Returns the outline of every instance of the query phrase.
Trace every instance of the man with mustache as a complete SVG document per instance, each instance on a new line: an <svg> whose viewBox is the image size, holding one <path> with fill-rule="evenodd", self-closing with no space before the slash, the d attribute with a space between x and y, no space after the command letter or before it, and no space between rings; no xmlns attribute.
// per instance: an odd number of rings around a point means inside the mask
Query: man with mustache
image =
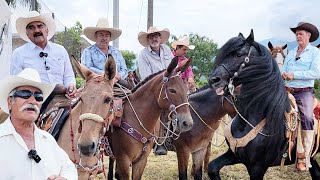
<svg viewBox="0 0 320 180"><path fill-rule="evenodd" d="M95 44L86 48L83 52L81 58L82 63L87 67L94 72L98 74L104 74L104 66L109 54L114 58L117 66L116 82L120 80L124 84L123 80L128 76L128 72L125 61L120 51L116 48L110 45L109 46L109 42L115 40L121 35L122 31L119 29L110 27L107 18L99 18L97 23L95 27L86 27L84 30L84 35L90 40L95 42Z"/></svg>
<svg viewBox="0 0 320 180"><path fill-rule="evenodd" d="M171 32L167 29L159 30L155 27L149 27L148 32L140 32L138 35L138 39L141 45L145 47L140 53L138 57L138 68L141 79L144 79L152 74L156 73L167 68L174 56L173 55L170 48L165 44L167 42ZM162 145L156 145L154 152L157 155L166 155L167 153L166 147ZM159 132L159 136L163 137L164 129L160 127L160 122L156 126L160 128ZM158 143L163 144L163 138L159 138L157 141Z"/></svg>
<svg viewBox="0 0 320 180"><path fill-rule="evenodd" d="M292 94L296 100L301 121L301 133L302 137L298 138L297 145L297 169L301 171L307 171L311 166L310 161L310 157L313 145L315 132L314 129L314 117L313 113L314 103L314 80L320 78L320 53L319 49L311 45L310 42L316 41L319 36L319 31L314 25L304 22L299 22L296 28L291 28L291 31L295 34L298 47L291 50L285 59L282 69L282 76L285 81L285 85L288 92L292 93Z"/></svg>
<svg viewBox="0 0 320 180"><path fill-rule="evenodd" d="M74 72L73 72L68 53L64 47L55 43L48 41L55 35L55 22L50 14L40 14L36 11L32 11L25 17L21 17L16 20L16 28L18 33L23 40L27 41L27 43L14 50L12 55L10 73L14 76L26 68L31 68L35 69L39 72L42 82L46 84L63 84L68 90L68 95L73 96L76 91L76 84ZM54 95L50 95L48 99L44 104L46 107Z"/></svg>
<svg viewBox="0 0 320 180"><path fill-rule="evenodd" d="M48 133L38 128L34 122L37 119L42 102L47 98L54 88L54 85L41 83L41 79L39 73L35 70L30 68L26 68L15 76L11 75L1 81L0 94L0 106L4 112L8 113L9 117L4 123L0 124L0 147L1 145L0 161L2 165L0 169L1 179L25 179L36 180L40 179L51 180L55 180L78 179L77 172L75 166L64 151L58 145L53 137Z"/></svg>

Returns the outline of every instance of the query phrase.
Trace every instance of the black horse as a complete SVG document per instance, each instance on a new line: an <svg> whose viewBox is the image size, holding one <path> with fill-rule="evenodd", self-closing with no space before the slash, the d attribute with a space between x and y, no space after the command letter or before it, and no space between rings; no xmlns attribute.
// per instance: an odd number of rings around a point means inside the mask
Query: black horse
<svg viewBox="0 0 320 180"><path fill-rule="evenodd" d="M290 111L290 107L287 94L276 62L265 47L254 41L253 30L248 38L244 38L242 34L229 40L220 50L216 58L213 71L209 78L209 82L218 95L229 93L233 94L234 87L241 87L239 95L234 95L234 103L239 113L233 120L231 127L231 133L234 138L240 138L245 136L252 130L258 131L257 135L243 147L234 148L231 150L230 142L228 141L229 148L226 153L210 162L208 168L208 174L211 179L220 179L219 172L222 167L226 165L231 165L239 163L243 163L247 169L251 179L263 179L265 173L269 167L280 165L281 160L288 146L288 141L285 135L286 130L284 113ZM312 168L310 172L313 179L320 179L320 169L315 159L311 159ZM286 164L290 164L294 163L295 157L295 148L292 154L291 163L287 159ZM256 126L264 120L266 124L259 131Z"/></svg>

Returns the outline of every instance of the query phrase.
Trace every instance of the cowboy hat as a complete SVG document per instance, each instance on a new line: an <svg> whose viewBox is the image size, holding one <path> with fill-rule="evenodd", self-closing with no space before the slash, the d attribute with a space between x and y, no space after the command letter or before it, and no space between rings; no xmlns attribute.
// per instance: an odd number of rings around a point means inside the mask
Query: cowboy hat
<svg viewBox="0 0 320 180"><path fill-rule="evenodd" d="M30 11L27 15L26 17L21 17L16 20L16 29L18 33L22 39L28 42L30 40L27 35L26 30L26 28L29 23L38 21L44 23L48 29L48 34L47 39L49 40L54 36L56 29L55 22L50 13L39 14L37 11Z"/></svg>
<svg viewBox="0 0 320 180"><path fill-rule="evenodd" d="M182 37L181 37L177 40L173 42L172 41L171 47L172 45L172 49L173 47L175 50L178 45L182 45L187 47L192 50L196 47L194 45L190 45L189 38L188 36L184 36Z"/></svg>
<svg viewBox="0 0 320 180"><path fill-rule="evenodd" d="M148 46L148 41L147 37L149 34L160 33L161 37L161 44L163 44L167 42L169 38L170 34L170 31L166 28L162 30L159 30L155 27L149 27L148 31L146 32L140 32L138 35L138 39L141 45L145 47Z"/></svg>
<svg viewBox="0 0 320 180"><path fill-rule="evenodd" d="M295 33L297 29L298 30L304 30L311 33L311 36L309 40L311 42L316 41L319 36L319 32L317 28L315 28L317 27L309 23L303 22L299 22L297 26L298 27L292 28L289 29L293 30L291 31Z"/></svg>
<svg viewBox="0 0 320 180"><path fill-rule="evenodd" d="M95 27L86 27L84 30L84 35L89 39L92 41L96 42L95 32L96 33L98 31L109 31L111 34L110 41L112 41L116 39L121 35L122 31L122 30L117 28L113 28L109 26L108 19L106 18L100 17L102 18L99 18L97 23Z"/></svg>
<svg viewBox="0 0 320 180"><path fill-rule="evenodd" d="M11 75L5 78L0 81L1 86L0 91L0 107L5 113L9 114L8 104L7 103L7 99L9 95L10 92L14 89L21 86L31 86L37 88L42 91L43 95L43 102L44 102L53 90L55 86L55 85L41 83L41 81L39 73L34 69L28 68L26 68L18 74L16 75Z"/></svg>

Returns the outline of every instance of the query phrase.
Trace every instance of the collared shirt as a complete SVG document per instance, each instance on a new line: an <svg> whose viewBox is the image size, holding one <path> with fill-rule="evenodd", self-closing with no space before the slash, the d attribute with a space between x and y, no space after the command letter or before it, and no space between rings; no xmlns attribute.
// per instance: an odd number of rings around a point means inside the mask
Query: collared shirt
<svg viewBox="0 0 320 180"><path fill-rule="evenodd" d="M38 71L40 75L42 82L46 84L64 84L67 88L71 83L76 85L75 77L68 54L64 47L55 43L48 41L47 46L43 49L39 47L32 42L29 42L18 48L13 51L11 62L10 74L15 75L19 73L26 68L32 68ZM44 55L42 58L38 55L42 52L49 54L46 58Z"/></svg>
<svg viewBox="0 0 320 180"><path fill-rule="evenodd" d="M194 78L194 75L191 67L189 65L188 67L185 71L180 74L180 77L185 81L187 81L189 77L190 78ZM182 56L178 57L178 66L184 61L186 57L185 56L181 57ZM173 53L174 57L176 57L175 51L171 52Z"/></svg>
<svg viewBox="0 0 320 180"><path fill-rule="evenodd" d="M138 59L138 66L141 79L144 79L150 75L158 72L167 68L173 58L173 55L170 49L167 45L161 44L160 47L160 56L155 52L152 50L150 46L145 47L140 53Z"/></svg>
<svg viewBox="0 0 320 180"><path fill-rule="evenodd" d="M106 54L104 54L96 44L86 48L83 52L81 58L82 64L83 64L87 67L94 72L98 74L103 74L104 72L104 65L108 58ZM121 75L121 79L125 79L127 77L128 73L128 72L125 61L120 51L117 49L109 45L108 48L108 54L111 54L115 61L117 66L117 70L120 75Z"/></svg>
<svg viewBox="0 0 320 180"><path fill-rule="evenodd" d="M77 170L65 151L61 149L53 137L48 133L44 131L39 129L35 125L34 135L35 145L35 149L40 157L41 159L39 163L37 163L32 159L29 158L28 155L29 150L26 144L20 135L16 131L9 117L3 124L0 124L0 148L1 146L0 161L1 165L0 172L1 176L0 179L11 180L19 180L23 179L34 180L46 180L49 176L54 175L58 175L63 177L69 180L78 180Z"/></svg>
<svg viewBox="0 0 320 180"><path fill-rule="evenodd" d="M313 46L309 43L301 53L298 59L296 61L296 56L298 48L299 47L297 47L289 52L289 53L285 59L284 64L282 68L282 72L293 72L294 74L294 79L290 81L285 81L285 85L288 87L299 88L314 87L314 80L320 78L320 53L319 49Z"/></svg>

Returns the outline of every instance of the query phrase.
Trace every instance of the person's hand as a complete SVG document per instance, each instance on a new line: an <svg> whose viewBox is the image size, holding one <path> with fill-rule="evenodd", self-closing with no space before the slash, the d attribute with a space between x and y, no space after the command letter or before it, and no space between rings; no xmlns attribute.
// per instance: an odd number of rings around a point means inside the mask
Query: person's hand
<svg viewBox="0 0 320 180"><path fill-rule="evenodd" d="M187 83L188 88L193 92L195 91L197 87L195 82L193 78L188 78Z"/></svg>
<svg viewBox="0 0 320 180"><path fill-rule="evenodd" d="M188 60L185 56L184 60L182 60L181 63L180 61L178 66L181 67L185 65L187 62Z"/></svg>
<svg viewBox="0 0 320 180"><path fill-rule="evenodd" d="M47 178L49 179L46 180L66 180L66 178L56 175L53 175Z"/></svg>
<svg viewBox="0 0 320 180"><path fill-rule="evenodd" d="M67 92L68 96L73 98L76 92L76 88L75 84L71 84L73 83L69 84L68 89L67 87Z"/></svg>
<svg viewBox="0 0 320 180"><path fill-rule="evenodd" d="M292 72L285 72L282 74L282 78L285 80L293 80L294 78L294 73Z"/></svg>

